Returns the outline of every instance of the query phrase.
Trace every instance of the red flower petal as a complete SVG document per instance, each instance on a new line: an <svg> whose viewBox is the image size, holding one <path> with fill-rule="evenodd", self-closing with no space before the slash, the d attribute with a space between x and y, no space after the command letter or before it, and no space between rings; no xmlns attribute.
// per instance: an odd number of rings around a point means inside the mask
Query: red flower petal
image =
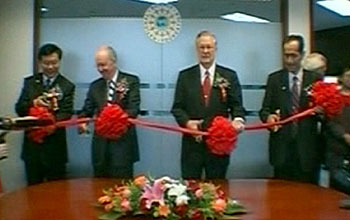
<svg viewBox="0 0 350 220"><path fill-rule="evenodd" d="M129 123L128 120L128 116L119 105L113 104L111 104L104 107L98 116L95 122L95 132L99 135L109 139L115 140L119 138L121 136L127 131Z"/></svg>
<svg viewBox="0 0 350 220"><path fill-rule="evenodd" d="M41 128L31 129L28 133L28 137L34 142L38 143L42 143L45 137L52 133L55 128L54 126L46 126ZM48 108L44 107L31 107L29 110L29 116L39 117L40 118L44 118L52 121L52 124L54 124L55 120L53 114L50 112L49 112Z"/></svg>
<svg viewBox="0 0 350 220"><path fill-rule="evenodd" d="M220 116L218 116L214 118L214 119L211 126L208 130L209 135L206 141L207 144L210 151L215 154L220 155L228 155L232 152L235 147L235 146L237 139L237 134L236 130L232 127L231 123L227 120L227 118Z"/></svg>
<svg viewBox="0 0 350 220"><path fill-rule="evenodd" d="M336 83L326 83L321 81L317 81L312 87L311 92L311 96L313 100L314 105L322 107L326 116L329 117L333 117L339 114L343 108L344 104L343 100L338 88L338 84Z"/></svg>

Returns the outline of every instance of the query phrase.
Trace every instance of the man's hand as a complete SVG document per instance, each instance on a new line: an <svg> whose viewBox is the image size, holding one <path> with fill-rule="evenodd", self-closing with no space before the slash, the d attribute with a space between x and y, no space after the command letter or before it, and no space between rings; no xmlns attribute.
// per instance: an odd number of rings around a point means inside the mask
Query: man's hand
<svg viewBox="0 0 350 220"><path fill-rule="evenodd" d="M87 134L89 133L88 124L89 123L82 123L78 124L78 133L81 134Z"/></svg>
<svg viewBox="0 0 350 220"><path fill-rule="evenodd" d="M46 101L44 96L41 96L37 97L37 98L33 100L33 105L36 107L48 107L49 105L50 104Z"/></svg>
<svg viewBox="0 0 350 220"><path fill-rule="evenodd" d="M350 134L347 133L343 135L344 139L348 146L349 144L350 146Z"/></svg>
<svg viewBox="0 0 350 220"><path fill-rule="evenodd" d="M276 114L270 114L267 119L267 123L275 123L279 121L280 121L280 113L278 109L276 112ZM271 129L273 132L277 132L281 127L281 125L276 125L271 128Z"/></svg>
<svg viewBox="0 0 350 220"><path fill-rule="evenodd" d="M234 119L231 123L232 127L238 132L236 133L240 133L244 130L245 126L244 121L239 119Z"/></svg>
<svg viewBox="0 0 350 220"><path fill-rule="evenodd" d="M187 120L186 127L187 128L193 130L194 130L198 131L201 124L202 124L203 120L189 120L188 122ZM202 140L202 136L200 135L193 135L193 138L194 136L197 142L201 142Z"/></svg>

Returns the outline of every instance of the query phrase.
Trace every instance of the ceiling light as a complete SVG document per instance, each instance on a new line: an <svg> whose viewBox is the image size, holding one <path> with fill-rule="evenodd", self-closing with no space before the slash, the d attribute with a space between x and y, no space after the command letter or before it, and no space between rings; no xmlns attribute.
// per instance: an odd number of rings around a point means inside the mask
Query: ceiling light
<svg viewBox="0 0 350 220"><path fill-rule="evenodd" d="M317 1L317 5L318 4L340 15L345 16L350 16L350 1L348 0L325 0L323 1Z"/></svg>
<svg viewBox="0 0 350 220"><path fill-rule="evenodd" d="M245 22L262 23L269 23L270 21L253 16L241 13L235 12L237 13L225 14L227 15L222 15L221 18L228 20L241 22Z"/></svg>
<svg viewBox="0 0 350 220"><path fill-rule="evenodd" d="M144 2L156 4L166 4L174 2L176 2L179 0L137 0L135 1Z"/></svg>

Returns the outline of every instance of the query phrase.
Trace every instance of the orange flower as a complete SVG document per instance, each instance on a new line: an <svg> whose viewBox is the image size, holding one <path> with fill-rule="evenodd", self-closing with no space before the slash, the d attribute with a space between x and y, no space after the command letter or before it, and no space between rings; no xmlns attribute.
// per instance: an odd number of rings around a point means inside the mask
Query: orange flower
<svg viewBox="0 0 350 220"><path fill-rule="evenodd" d="M143 187L146 183L147 182L147 178L146 177L142 175L143 176L139 176L134 179L135 186L136 185L140 187Z"/></svg>
<svg viewBox="0 0 350 220"><path fill-rule="evenodd" d="M104 204L111 203L111 198L107 195L103 196L101 196L98 200L98 201L100 204Z"/></svg>
<svg viewBox="0 0 350 220"><path fill-rule="evenodd" d="M217 199L213 201L212 206L213 210L217 212L223 212L225 210L226 206L226 201L223 199Z"/></svg>
<svg viewBox="0 0 350 220"><path fill-rule="evenodd" d="M164 204L160 204L160 205L158 209L159 214L160 216L164 216L166 217L170 214L170 210L168 205Z"/></svg>

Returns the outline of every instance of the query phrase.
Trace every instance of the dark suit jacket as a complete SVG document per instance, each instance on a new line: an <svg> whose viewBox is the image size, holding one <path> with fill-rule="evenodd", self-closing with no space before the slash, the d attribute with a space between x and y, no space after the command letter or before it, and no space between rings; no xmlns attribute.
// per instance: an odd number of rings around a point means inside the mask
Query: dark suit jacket
<svg viewBox="0 0 350 220"><path fill-rule="evenodd" d="M58 129L52 134L44 138L44 142L39 144L33 142L25 135L23 144L22 159L26 160L39 159L39 151L43 153L44 157L42 160L46 160L52 163L67 163L67 145L65 128L62 129ZM28 115L30 107L33 107L33 100L44 93L43 80L43 76L41 72L32 76L28 77L24 79L24 84L19 98L15 106L15 109L18 115L22 117ZM57 122L59 120L69 119L73 113L73 103L75 87L70 81L60 74L59 74L51 85L51 89L53 87L59 88L61 94L58 100L59 111L53 112Z"/></svg>
<svg viewBox="0 0 350 220"><path fill-rule="evenodd" d="M340 114L326 121L325 131L327 143L327 165L332 169L337 169L342 168L344 158L350 156L350 146L346 143L344 139L344 135L350 133L350 106L346 105Z"/></svg>
<svg viewBox="0 0 350 220"><path fill-rule="evenodd" d="M242 104L242 100L241 87L236 72L227 68L217 65L216 66L215 74L213 82L215 82L217 72L222 77L226 79L230 84L229 88L227 90L227 98L224 102L221 97L221 93L219 88L213 86L211 92L209 104L206 108L202 97L201 78L199 65L195 65L180 72L178 78L176 88L174 101L171 112L180 126L185 127L188 120L204 120L202 129L206 130L213 118L219 115L223 116L240 117L244 118L245 111ZM191 150L195 150L192 146L194 142L194 138L192 136L184 135L182 144L183 146L183 150L182 154L185 154L184 149Z"/></svg>
<svg viewBox="0 0 350 220"><path fill-rule="evenodd" d="M133 125L124 135L115 141L111 141L95 134L94 135L92 143L92 160L94 165L97 166L105 161L105 148L109 147L113 149L112 162L115 165L128 165L139 159L139 153L135 127ZM115 102L120 105L129 116L134 118L138 116L140 105L140 94L139 89L140 85L138 77L130 74L119 71L117 83L124 79L128 84L129 89L125 96L120 101L115 96ZM83 108L81 115L91 117L99 113L107 103L107 83L105 79L100 78L91 83Z"/></svg>
<svg viewBox="0 0 350 220"><path fill-rule="evenodd" d="M287 70L280 70L269 75L265 95L260 113L260 117L263 122L266 122L268 115L275 113L279 108L282 119L292 115L292 108L291 93L289 87L289 79ZM298 156L300 160L301 166L304 171L310 171L317 168L319 166L321 158L322 150L318 143L317 126L317 122L318 118L315 116L311 116L298 121L297 143L296 150ZM291 141L292 123L285 125L277 132L270 132L269 145L270 163L275 166L282 166L289 162L291 162L288 148L292 146L288 145ZM299 101L300 111L307 110L310 106L310 101L307 96L307 90L310 85L321 78L318 74L304 70L301 92Z"/></svg>

